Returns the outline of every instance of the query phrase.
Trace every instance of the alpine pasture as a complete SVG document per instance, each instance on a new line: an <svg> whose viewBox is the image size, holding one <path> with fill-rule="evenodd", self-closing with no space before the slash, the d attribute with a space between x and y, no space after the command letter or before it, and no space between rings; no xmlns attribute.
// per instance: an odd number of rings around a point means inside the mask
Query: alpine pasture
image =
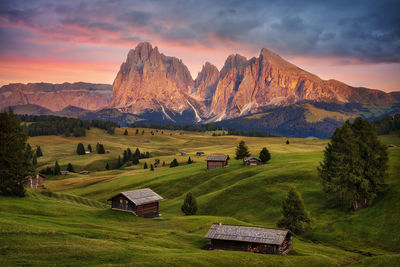
<svg viewBox="0 0 400 267"><path fill-rule="evenodd" d="M389 176L386 190L371 206L355 212L334 208L322 190L316 169L322 159L327 140L291 138L288 145L283 137L265 138L230 136L211 136L212 133L202 133L149 129L141 129L120 128L112 136L99 129L90 129L84 137L43 136L29 138L28 142L34 147L39 144L45 156L38 158L38 170L54 165L56 159L64 171L70 162L77 172L64 176L47 177L44 185L50 190L28 190L25 198L0 196L0 266L95 266L142 265L163 266L167 265L222 266L342 266L346 265L355 266L373 265L390 266L400 265L400 147L389 147ZM274 228L281 217L281 204L291 186L295 186L302 196L312 219L312 229L305 234L294 238L293 250L287 256L267 255L233 251L211 250L204 249L209 241L204 237L212 223L219 222L230 224L265 226ZM111 210L106 200L122 191L146 188L150 188L166 199L160 203L161 219L144 219L125 212ZM271 154L271 159L266 165L244 166L242 161L234 159L235 149L240 140L245 140L251 153L257 156L263 147L267 147ZM149 159L141 159L138 165L127 164L120 169L114 169L119 155L127 148L151 153ZM206 171L205 156L196 156L197 151L202 151L206 154L230 154L229 167ZM185 216L180 209L185 196L190 191L197 198L198 210L195 216ZM76 149L78 142L95 147L98 141L111 153L76 155ZM383 143L400 144L400 136L382 136ZM156 158L162 163L153 171L143 168L143 163L154 164ZM176 157L179 167L169 168L169 164ZM194 164L186 164L189 156L194 160ZM77 174L83 170L90 171L87 175ZM104 169L108 161L112 170ZM182 157L181 152L188 153Z"/></svg>

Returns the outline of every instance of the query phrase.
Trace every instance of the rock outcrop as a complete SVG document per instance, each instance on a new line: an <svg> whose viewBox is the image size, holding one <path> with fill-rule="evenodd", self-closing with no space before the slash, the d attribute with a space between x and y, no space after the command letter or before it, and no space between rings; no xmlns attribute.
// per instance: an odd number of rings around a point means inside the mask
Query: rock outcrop
<svg viewBox="0 0 400 267"><path fill-rule="evenodd" d="M9 106L26 105L37 105L53 111L59 111L71 105L87 110L97 110L108 106L112 98L112 86L105 84L95 84L79 82L77 83L65 83L61 84L41 83L30 83L26 84L16 83L3 86L0 89L0 108L4 108Z"/></svg>
<svg viewBox="0 0 400 267"><path fill-rule="evenodd" d="M113 90L114 96L110 106L135 114L139 114L150 111L159 111L164 113L167 118L169 117L167 110L170 110L181 113L186 110L191 109L193 100L188 96L193 87L194 82L186 66L178 59L174 57L168 57L160 53L157 47L153 47L148 43L140 43L135 49L129 51L126 62L122 64L113 84Z"/></svg>

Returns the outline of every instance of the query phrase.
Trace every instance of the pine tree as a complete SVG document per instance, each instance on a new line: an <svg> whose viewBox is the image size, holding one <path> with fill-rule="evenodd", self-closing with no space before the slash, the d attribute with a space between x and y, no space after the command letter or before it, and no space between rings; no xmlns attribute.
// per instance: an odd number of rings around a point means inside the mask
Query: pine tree
<svg viewBox="0 0 400 267"><path fill-rule="evenodd" d="M289 144L290 143L288 139L286 142L286 144Z"/></svg>
<svg viewBox="0 0 400 267"><path fill-rule="evenodd" d="M250 156L250 154L248 150L248 148L243 140L241 140L237 148L236 149L236 159L243 159L249 156Z"/></svg>
<svg viewBox="0 0 400 267"><path fill-rule="evenodd" d="M135 156L133 156L132 163L132 164L136 165L139 164L139 159Z"/></svg>
<svg viewBox="0 0 400 267"><path fill-rule="evenodd" d="M105 169L106 167L106 170L110 170L109 163L107 161L106 165Z"/></svg>
<svg viewBox="0 0 400 267"><path fill-rule="evenodd" d="M135 151L134 156L135 157L138 159L142 158L141 157L141 153L138 147Z"/></svg>
<svg viewBox="0 0 400 267"><path fill-rule="evenodd" d="M87 147L90 153L91 151L92 153L92 148L90 144L89 143Z"/></svg>
<svg viewBox="0 0 400 267"><path fill-rule="evenodd" d="M265 163L269 161L271 158L271 156L267 148L265 146L261 151L259 155L259 157L261 161L261 162Z"/></svg>
<svg viewBox="0 0 400 267"><path fill-rule="evenodd" d="M150 158L150 153L148 152L146 152L145 155L146 158Z"/></svg>
<svg viewBox="0 0 400 267"><path fill-rule="evenodd" d="M367 121L361 118L356 118L352 124L348 121L341 127L337 128L331 138L331 140L324 152L324 159L318 169L319 175L322 180L322 185L323 189L331 198L335 199L337 205L346 208L351 208L356 210L365 206L376 198L378 193L383 189L385 179L388 175L388 156L386 146L379 141L376 131L373 125Z"/></svg>
<svg viewBox="0 0 400 267"><path fill-rule="evenodd" d="M15 117L11 108L8 111L0 112L0 193L6 195L11 195L23 197L25 194L24 184L27 179L26 177L34 174L34 165L38 164L36 155L32 153L32 149L30 145L26 143L27 139L28 138L21 125L19 120Z"/></svg>
<svg viewBox="0 0 400 267"><path fill-rule="evenodd" d="M119 169L122 165L121 158L122 157L118 156L117 168Z"/></svg>
<svg viewBox="0 0 400 267"><path fill-rule="evenodd" d="M195 198L191 192L188 192L186 196L183 204L181 207L182 212L186 215L195 215L197 211L197 203Z"/></svg>
<svg viewBox="0 0 400 267"><path fill-rule="evenodd" d="M144 135L145 131L143 129L142 131L142 135Z"/></svg>
<svg viewBox="0 0 400 267"><path fill-rule="evenodd" d="M136 128L136 134L135 132L136 136L139 132L138 128L137 130Z"/></svg>
<svg viewBox="0 0 400 267"><path fill-rule="evenodd" d="M85 151L84 147L82 143L80 143L77 145L77 149L76 151L78 155L85 155Z"/></svg>
<svg viewBox="0 0 400 267"><path fill-rule="evenodd" d="M154 167L152 163L150 166L150 170L153 171L154 171Z"/></svg>
<svg viewBox="0 0 400 267"><path fill-rule="evenodd" d="M35 166L37 165L37 157L35 153L32 158L32 165Z"/></svg>
<svg viewBox="0 0 400 267"><path fill-rule="evenodd" d="M187 162L188 164L192 164L193 162L191 159L190 155Z"/></svg>
<svg viewBox="0 0 400 267"><path fill-rule="evenodd" d="M61 173L61 169L58 163L58 161L56 161L55 164L54 171L54 175L60 175Z"/></svg>
<svg viewBox="0 0 400 267"><path fill-rule="evenodd" d="M281 227L289 229L295 233L300 233L306 231L310 224L311 220L308 212L306 211L302 197L294 187L291 187L288 193L287 198L283 201L282 206L282 214L285 217L278 222L278 227Z"/></svg>
<svg viewBox="0 0 400 267"><path fill-rule="evenodd" d="M71 172L75 172L72 164L70 163L68 163L67 167L67 171Z"/></svg>
<svg viewBox="0 0 400 267"><path fill-rule="evenodd" d="M38 146L36 150L36 156L39 157L43 156L43 154L40 146Z"/></svg>
<svg viewBox="0 0 400 267"><path fill-rule="evenodd" d="M175 159L177 158L173 159L173 160L170 164L170 168L179 166L178 161Z"/></svg>
<svg viewBox="0 0 400 267"><path fill-rule="evenodd" d="M128 161L132 160L133 155L130 149L131 148L127 148L127 155Z"/></svg>
<svg viewBox="0 0 400 267"><path fill-rule="evenodd" d="M100 154L105 154L105 151L104 146L105 145L101 144L98 143L97 149L97 153Z"/></svg>
<svg viewBox="0 0 400 267"><path fill-rule="evenodd" d="M164 160L162 166L165 167L166 165L165 161Z"/></svg>
<svg viewBox="0 0 400 267"><path fill-rule="evenodd" d="M126 135L127 137L128 133L127 128L126 130L125 128L124 135Z"/></svg>
<svg viewBox="0 0 400 267"><path fill-rule="evenodd" d="M146 161L144 164L144 167L142 168L147 169L148 168L147 163Z"/></svg>
<svg viewBox="0 0 400 267"><path fill-rule="evenodd" d="M123 155L123 161L124 163L128 161L128 155L126 150L124 150Z"/></svg>

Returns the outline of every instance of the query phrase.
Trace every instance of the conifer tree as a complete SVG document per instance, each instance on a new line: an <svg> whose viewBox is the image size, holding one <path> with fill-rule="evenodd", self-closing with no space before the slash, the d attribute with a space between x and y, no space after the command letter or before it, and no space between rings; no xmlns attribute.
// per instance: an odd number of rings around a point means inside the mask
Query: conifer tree
<svg viewBox="0 0 400 267"><path fill-rule="evenodd" d="M139 159L135 156L133 156L132 163L132 164L136 165L139 164Z"/></svg>
<svg viewBox="0 0 400 267"><path fill-rule="evenodd" d="M188 164L192 164L193 162L191 159L190 155L187 162Z"/></svg>
<svg viewBox="0 0 400 267"><path fill-rule="evenodd" d="M125 128L124 135L126 135L127 137L128 133L127 128L126 130Z"/></svg>
<svg viewBox="0 0 400 267"><path fill-rule="evenodd" d="M61 173L61 169L58 163L58 161L56 161L55 164L54 171L54 175L60 175Z"/></svg>
<svg viewBox="0 0 400 267"><path fill-rule="evenodd" d="M118 156L117 168L119 169L122 165L121 158L122 157Z"/></svg>
<svg viewBox="0 0 400 267"><path fill-rule="evenodd" d="M311 222L309 214L305 209L304 202L301 196L295 188L291 187L288 193L287 198L283 201L282 206L282 214L285 217L278 222L278 227L281 227L289 229L295 233L301 233L307 230Z"/></svg>
<svg viewBox="0 0 400 267"><path fill-rule="evenodd" d="M154 171L154 167L152 163L150 166L150 170L153 171Z"/></svg>
<svg viewBox="0 0 400 267"><path fill-rule="evenodd" d="M92 153L92 148L90 144L89 143L87 147L90 153L91 151Z"/></svg>
<svg viewBox="0 0 400 267"><path fill-rule="evenodd" d="M286 144L289 144L290 143L288 139L286 142Z"/></svg>
<svg viewBox="0 0 400 267"><path fill-rule="evenodd" d="M176 167L179 166L178 161L176 159L175 157L171 163L170 164L171 169L172 167Z"/></svg>
<svg viewBox="0 0 400 267"><path fill-rule="evenodd" d="M138 128L137 130L136 128L136 134L135 132L136 136L139 132Z"/></svg>
<svg viewBox="0 0 400 267"><path fill-rule="evenodd" d="M110 169L108 161L106 164L106 168L105 166L106 170L109 170Z"/></svg>
<svg viewBox="0 0 400 267"><path fill-rule="evenodd" d="M124 163L128 161L128 157L127 152L128 151L124 150L123 155L123 161Z"/></svg>
<svg viewBox="0 0 400 267"><path fill-rule="evenodd" d="M27 155L31 155L32 153L32 149L29 143L27 143L26 148L26 153Z"/></svg>
<svg viewBox="0 0 400 267"><path fill-rule="evenodd" d="M165 161L164 160L162 166L165 167L166 165Z"/></svg>
<svg viewBox="0 0 400 267"><path fill-rule="evenodd" d="M138 159L142 158L141 157L141 153L138 147L135 151L134 156Z"/></svg>
<svg viewBox="0 0 400 267"><path fill-rule="evenodd" d="M236 159L243 159L249 156L250 156L250 154L248 150L248 148L243 140L241 140L237 148L236 149Z"/></svg>
<svg viewBox="0 0 400 267"><path fill-rule="evenodd" d="M322 185L323 189L331 198L335 199L337 205L346 208L351 208L356 210L365 206L376 198L378 193L383 189L385 179L388 175L388 156L386 146L379 141L375 128L371 123L361 118L356 118L352 124L347 120L343 126L336 129L324 152L324 159L318 169L319 175L322 180Z"/></svg>
<svg viewBox="0 0 400 267"><path fill-rule="evenodd" d="M104 145L99 143L98 144L97 149L97 153L100 154L105 154L105 152Z"/></svg>
<svg viewBox="0 0 400 267"><path fill-rule="evenodd" d="M80 143L77 145L77 149L76 151L78 155L85 155L85 151L84 147L82 143Z"/></svg>
<svg viewBox="0 0 400 267"><path fill-rule="evenodd" d="M144 164L144 167L142 168L147 169L148 168L147 163L146 161Z"/></svg>
<svg viewBox="0 0 400 267"><path fill-rule="evenodd" d="M24 183L27 181L26 176L33 174L33 168L30 155L26 153L26 147L27 136L23 129L23 127L18 119L14 115L11 108L7 111L0 112L0 193L6 195L24 196L25 194Z"/></svg>
<svg viewBox="0 0 400 267"><path fill-rule="evenodd" d="M259 155L259 157L261 161L261 162L265 163L269 161L271 158L271 156L267 148L265 146L261 151Z"/></svg>
<svg viewBox="0 0 400 267"><path fill-rule="evenodd" d="M197 203L195 198L191 192L188 192L186 196L183 204L181 207L182 212L186 215L195 215L197 211Z"/></svg>
<svg viewBox="0 0 400 267"><path fill-rule="evenodd" d="M132 160L133 156L132 152L131 152L130 148L127 148L127 155L128 161Z"/></svg>
<svg viewBox="0 0 400 267"><path fill-rule="evenodd" d="M35 166L37 165L37 157L35 153L32 158L32 165Z"/></svg>
<svg viewBox="0 0 400 267"><path fill-rule="evenodd" d="M70 163L68 163L67 167L67 171L71 172L75 172L72 164Z"/></svg>
<svg viewBox="0 0 400 267"><path fill-rule="evenodd" d="M40 146L38 146L36 150L36 156L39 157L43 156L43 154Z"/></svg>

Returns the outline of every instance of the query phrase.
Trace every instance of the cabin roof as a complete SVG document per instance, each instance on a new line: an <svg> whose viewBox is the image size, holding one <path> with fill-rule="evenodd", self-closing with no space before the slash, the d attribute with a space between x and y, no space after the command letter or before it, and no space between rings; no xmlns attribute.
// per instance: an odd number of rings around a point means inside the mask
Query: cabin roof
<svg viewBox="0 0 400 267"><path fill-rule="evenodd" d="M258 161L259 161L261 160L252 155L250 155L250 156L245 158L244 161L248 161L249 160L254 159Z"/></svg>
<svg viewBox="0 0 400 267"><path fill-rule="evenodd" d="M207 155L206 161L225 161L227 160L227 156L225 155L209 155L208 157Z"/></svg>
<svg viewBox="0 0 400 267"><path fill-rule="evenodd" d="M141 189L130 191L122 192L119 194L109 199L110 200L121 194L127 198L131 201L136 205L141 205L158 201L163 199L162 197L150 189L148 188L144 188L146 189Z"/></svg>
<svg viewBox="0 0 400 267"><path fill-rule="evenodd" d="M281 245L289 231L285 229L274 229L261 227L249 226L223 225L223 224L214 223L209 230L206 236L206 238L223 240L236 241L252 242L257 243L277 245Z"/></svg>

